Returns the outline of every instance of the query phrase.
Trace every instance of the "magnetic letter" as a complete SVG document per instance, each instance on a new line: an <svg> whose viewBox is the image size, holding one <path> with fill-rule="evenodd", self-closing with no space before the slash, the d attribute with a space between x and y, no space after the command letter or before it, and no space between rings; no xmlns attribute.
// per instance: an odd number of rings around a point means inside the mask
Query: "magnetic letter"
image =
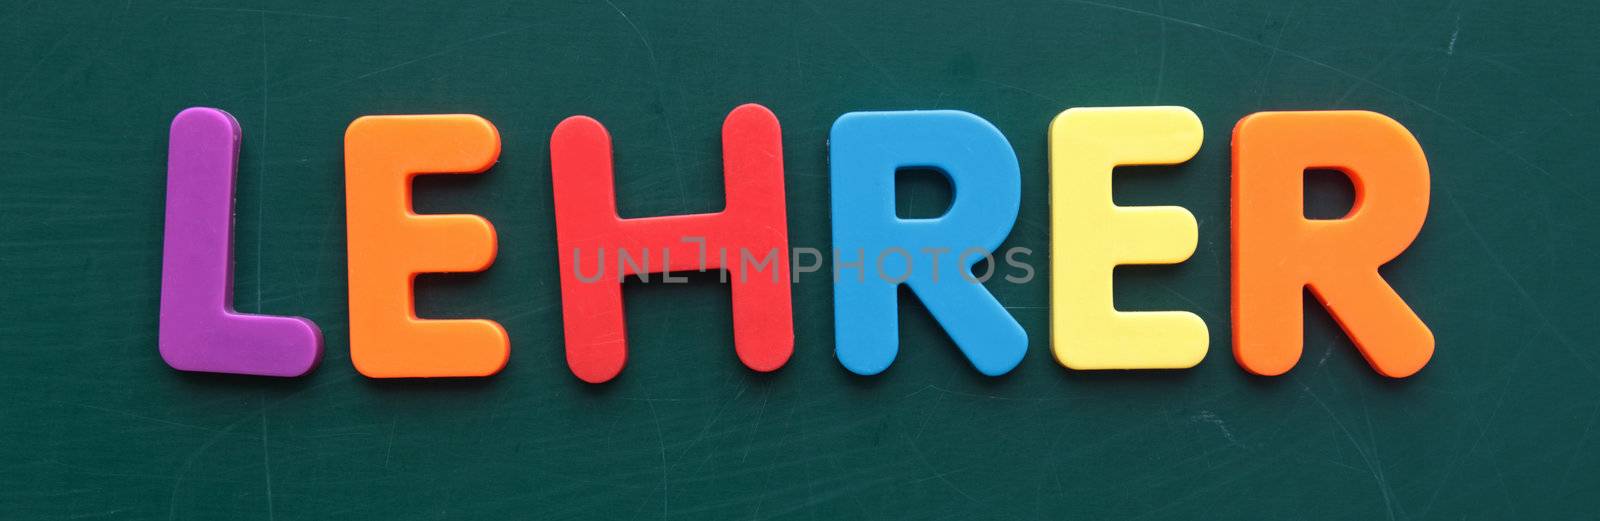
<svg viewBox="0 0 1600 521"><path fill-rule="evenodd" d="M1019 211L1021 178L1015 152L1000 130L978 116L956 111L849 112L835 121L830 134L833 248L865 261L860 270L871 272L861 277L834 277L837 357L848 370L865 376L880 373L890 365L898 352L897 286L903 278L978 371L989 376L1003 375L1019 364L1027 348L1026 332L972 273L973 266L1000 245L1014 224ZM895 212L895 177L898 169L920 167L938 169L947 175L954 191L950 208L944 216L932 219L900 219Z"/></svg>
<svg viewBox="0 0 1600 521"><path fill-rule="evenodd" d="M1130 107L1122 108L1075 108L1060 113L1050 125L1052 241L1051 294L1052 348L1059 363L1073 369L1179 369L1193 367L1201 361L1208 350L1208 328L1196 314L1183 311L1121 312L1113 307L1112 273L1115 266L1127 264L1175 264L1190 258L1197 245L1197 222L1191 213L1182 207L1122 207L1112 201L1112 169L1124 165L1167 165L1185 162L1197 154L1203 139L1202 124L1194 113L1184 107Z"/></svg>
<svg viewBox="0 0 1600 521"><path fill-rule="evenodd" d="M168 365L178 370L286 377L300 376L314 369L322 355L322 335L316 324L304 318L236 313L233 308L233 217L236 171L242 130L234 118L222 110L196 107L184 110L175 117L170 128L169 157L158 344L161 355Z"/></svg>
<svg viewBox="0 0 1600 521"><path fill-rule="evenodd" d="M561 274L563 318L568 368L585 382L600 383L614 378L626 364L627 350L621 282L627 275L710 269L727 270L731 287L735 350L742 363L755 371L770 372L784 365L794 349L789 267L784 261L788 249L781 135L778 119L762 105L745 104L729 112L722 129L726 199L725 210L715 213L624 219L617 214L610 135L598 121L585 116L569 117L557 126L551 138L551 166ZM624 251L644 264L605 263L607 249L618 260ZM600 271L598 278L581 276L579 269ZM775 254L776 262L753 262Z"/></svg>
<svg viewBox="0 0 1600 521"><path fill-rule="evenodd" d="M1419 233L1427 213L1430 185L1427 161L1416 139L1399 123L1383 115L1365 111L1258 112L1240 120L1233 133L1232 212L1234 352L1239 364L1258 375L1279 375L1294 367L1302 353L1302 288L1307 286L1336 320L1375 371L1395 379L1412 375L1426 365L1434 350L1434 337L1429 329L1381 277L1377 269L1403 252ZM1355 204L1348 216L1337 220L1307 220L1303 213L1303 180L1306 169L1336 169L1350 177L1355 189Z"/></svg>
<svg viewBox="0 0 1600 521"><path fill-rule="evenodd" d="M427 377L475 377L492 375L503 368L509 356L508 334L498 323L484 319L424 320L415 316L413 277L421 272L473 272L485 270L496 258L496 231L488 221L477 215L418 215L412 209L412 178L425 174L477 174L492 167L500 152L500 137L491 122L474 115L363 116L351 123L345 135L351 360L359 372L371 378Z"/></svg>

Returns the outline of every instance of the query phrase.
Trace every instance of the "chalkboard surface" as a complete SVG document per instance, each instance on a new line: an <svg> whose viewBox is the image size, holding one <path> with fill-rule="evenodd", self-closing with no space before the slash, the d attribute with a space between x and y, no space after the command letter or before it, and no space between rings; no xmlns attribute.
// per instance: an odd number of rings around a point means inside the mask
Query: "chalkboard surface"
<svg viewBox="0 0 1600 521"><path fill-rule="evenodd" d="M959 1L589 2L90 2L11 2L0 17L0 482L0 519L29 519L1567 519L1592 518L1600 507L1600 415L1595 214L1600 7L1592 2ZM796 247L829 245L827 127L845 111L956 108L987 117L1013 142L1024 174L1022 213L1006 245L1031 247L1041 268L1049 244L1046 124L1071 106L1184 105L1202 117L1207 140L1197 158L1177 168L1133 168L1116 182L1120 204L1182 204L1200 220L1199 251L1181 266L1117 270L1120 308L1194 310L1211 326L1211 353L1193 371L1090 374L1063 369L1049 356L1047 272L1030 284L989 283L1032 340L1021 367L998 379L978 375L914 298L904 296L900 359L879 377L853 377L833 359L831 283L822 275L795 285L796 355L779 373L752 374L734 358L727 288L706 274L686 285L630 284L625 292L632 357L619 379L597 387L577 381L564 366L547 137L562 117L586 113L606 124L616 140L621 210L626 217L713 211L723 206L718 131L724 114L746 101L768 105L783 124L791 241ZM1437 355L1417 376L1397 382L1374 374L1324 312L1308 312L1305 359L1285 377L1251 377L1229 353L1228 135L1237 118L1262 109L1375 109L1407 125L1427 151L1433 174L1431 208L1421 237L1383 273L1436 333ZM474 113L493 121L505 141L500 163L485 175L424 178L417 183L419 211L481 213L499 229L500 257L485 274L422 277L418 307L425 316L494 318L512 335L512 361L497 377L467 381L369 381L348 360L342 131L361 114ZM311 317L325 330L327 354L314 374L293 380L187 374L168 369L155 349L168 122L187 106L214 106L234 113L244 128L237 209L237 309ZM941 187L911 182L900 198L908 213L937 212ZM1349 202L1348 187L1315 181L1310 206L1337 216Z"/></svg>

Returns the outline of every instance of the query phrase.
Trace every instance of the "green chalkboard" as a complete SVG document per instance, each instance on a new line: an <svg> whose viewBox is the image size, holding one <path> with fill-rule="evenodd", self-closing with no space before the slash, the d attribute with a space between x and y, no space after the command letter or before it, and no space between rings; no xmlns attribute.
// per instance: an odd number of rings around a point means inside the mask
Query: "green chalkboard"
<svg viewBox="0 0 1600 521"><path fill-rule="evenodd" d="M0 506L3 519L1451 519L1593 519L1600 510L1600 373L1595 195L1600 81L1600 8L1593 2L1038 1L524 2L16 1L0 8ZM1031 347L1020 368L999 379L978 375L914 298L904 297L901 358L879 377L853 377L833 359L831 283L819 275L794 286L797 351L777 374L752 374L734 358L727 289L709 274L685 285L631 284L625 289L631 357L619 379L596 387L572 378L564 362L547 139L556 122L575 113L598 117L616 137L621 210L627 216L714 211L723 205L718 128L727 111L745 101L768 105L783 123L791 240L796 247L829 245L827 127L845 111L956 108L990 119L1014 144L1024 177L1022 213L1006 245L1048 251L1046 124L1066 107L1169 104L1191 107L1205 123L1205 146L1192 162L1118 177L1116 199L1123 204L1180 204L1200 220L1199 251L1184 265L1117 270L1117 301L1125 309L1192 309L1211 326L1211 353L1193 371L1088 374L1060 368L1049 355L1047 272L1031 284L988 284L1028 331ZM1414 245L1383 272L1437 335L1437 355L1419 375L1398 382L1375 375L1324 312L1307 313L1306 358L1288 375L1267 379L1242 372L1229 353L1228 135L1237 119L1256 110L1336 108L1379 110L1408 126L1427 151L1434 179L1428 222ZM501 255L485 274L422 277L418 304L424 316L485 316L501 322L512 336L511 364L494 378L466 381L373 381L356 374L348 358L342 131L358 115L474 112L497 124L505 144L500 163L485 175L419 180L420 211L481 213L498 227ZM237 116L244 129L237 210L237 308L310 317L324 328L327 352L319 370L291 380L176 373L163 364L156 347L167 124L187 106L217 106ZM901 204L914 214L944 195L937 185L911 183ZM1311 205L1337 215L1349 192L1318 181Z"/></svg>

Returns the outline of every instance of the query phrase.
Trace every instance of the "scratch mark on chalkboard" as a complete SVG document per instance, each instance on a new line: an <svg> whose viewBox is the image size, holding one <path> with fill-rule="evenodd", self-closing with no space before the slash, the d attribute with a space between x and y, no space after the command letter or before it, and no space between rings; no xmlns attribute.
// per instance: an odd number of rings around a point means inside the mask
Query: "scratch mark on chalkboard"
<svg viewBox="0 0 1600 521"><path fill-rule="evenodd" d="M736 402L745 393L748 388L748 384L744 384L733 397L723 402L716 410L709 421L705 424L682 452L678 460L680 465L687 460L689 455L698 444L705 439L709 431L720 419L729 408L730 405Z"/></svg>
<svg viewBox="0 0 1600 521"><path fill-rule="evenodd" d="M1202 421L1216 426L1227 441L1235 446L1244 447L1236 438L1226 422L1220 418L1217 414L1209 410L1202 410L1191 418L1196 421Z"/></svg>
<svg viewBox="0 0 1600 521"><path fill-rule="evenodd" d="M923 434L933 414L941 404L942 405L949 393L940 393L933 404L928 406L920 419L918 428L915 434L911 438L913 442L920 441Z"/></svg>
<svg viewBox="0 0 1600 521"><path fill-rule="evenodd" d="M660 462L660 486L662 493L662 516L666 517L668 510L668 469L664 439L661 428L659 416L658 416L652 400L645 399L655 430L658 445Z"/></svg>
<svg viewBox="0 0 1600 521"><path fill-rule="evenodd" d="M271 467L269 446L268 441L268 427L264 399L260 410L261 432L262 453L265 476L265 491L267 506L268 520L271 521L275 520L274 504L272 485L273 480Z"/></svg>
<svg viewBox="0 0 1600 521"><path fill-rule="evenodd" d="M1534 299L1518 278L1513 275L1503 260L1498 256L1466 213L1460 207L1448 185L1442 183L1440 187L1457 215L1479 247L1489 259L1498 272L1510 282L1512 287L1528 309L1534 312L1544 327L1554 335L1558 343L1576 359L1591 376L1599 376L1587 357L1574 348L1566 335L1559 330L1541 307L1538 300Z"/></svg>
<svg viewBox="0 0 1600 521"><path fill-rule="evenodd" d="M446 46L438 51L370 71L351 78L326 85L320 88L304 91L294 96L288 97L283 100L293 100L303 98L315 94L330 91L370 77L388 72L420 62L447 55L465 46L475 43L500 37L512 33L526 30L532 28L533 24L524 25L490 33L471 38Z"/></svg>
<svg viewBox="0 0 1600 521"><path fill-rule="evenodd" d="M929 390L960 397L1027 403L1045 403L1066 402L1071 399L1067 397L1011 397L994 394L982 394L958 391L945 388L930 384L925 384L924 386L904 396L902 400L907 399Z"/></svg>
<svg viewBox="0 0 1600 521"><path fill-rule="evenodd" d="M1334 423L1349 442L1355 447L1358 455L1364 462L1379 488L1388 515L1391 520L1396 519L1392 496L1392 492L1382 472L1381 466L1376 463L1367 448L1363 447L1347 427L1316 393L1308 386L1302 383L1300 385L1305 393L1309 395Z"/></svg>
<svg viewBox="0 0 1600 521"><path fill-rule="evenodd" d="M801 51L803 47L800 43L800 27L797 4L791 2L789 12L789 17L787 25L791 28L790 37L790 46L793 50L793 71L796 76L796 81L795 85L803 85L804 77L804 69L802 65Z"/></svg>
<svg viewBox="0 0 1600 521"><path fill-rule="evenodd" d="M603 0L606 4L614 10L633 31L643 45L648 55L652 69L656 68L657 62L653 47L640 29L623 10L610 0Z"/></svg>
<svg viewBox="0 0 1600 521"><path fill-rule="evenodd" d="M1388 66L1399 55L1402 50L1415 49L1414 43L1423 35L1430 33L1431 24L1412 30L1407 38L1398 44L1385 46L1391 50L1363 75L1351 84L1333 104L1336 106L1341 105L1361 87L1369 83L1370 78ZM1447 12L1456 8L1456 2L1451 2L1440 12ZM1435 98L1437 101L1437 92Z"/></svg>
<svg viewBox="0 0 1600 521"><path fill-rule="evenodd" d="M265 183L266 159L268 152L267 130L268 118L268 57L266 22L266 14L259 14L261 54L261 135L259 139L261 152L258 156L257 177L257 192L265 194ZM255 279L256 296L255 309L258 313L262 312L262 293L263 289L262 268L266 249L263 244L263 234L265 229L264 212L265 203L257 204L256 262Z"/></svg>
<svg viewBox="0 0 1600 521"><path fill-rule="evenodd" d="M392 416L386 443L384 463L383 465L384 471L389 469L392 456L392 450L395 438L398 416Z"/></svg>
<svg viewBox="0 0 1600 521"><path fill-rule="evenodd" d="M1159 24L1160 41L1159 46L1158 71L1154 93L1152 97L1152 103L1156 103L1160 101L1164 86L1164 79L1167 67L1167 48L1168 44L1167 29L1167 21L1163 19ZM1158 1L1157 6L1160 14L1165 15L1165 5L1163 1Z"/></svg>
<svg viewBox="0 0 1600 521"><path fill-rule="evenodd" d="M741 463L747 462L750 454L751 449L755 439L758 435L766 412L771 392L763 392L762 404L759 409L758 415L750 436L748 437L741 459Z"/></svg>
<svg viewBox="0 0 1600 521"><path fill-rule="evenodd" d="M1373 462L1372 467L1381 481L1381 485L1387 498L1391 498L1395 495L1387 480L1374 428L1369 407L1364 393L1357 387L1357 392L1362 408L1362 412L1367 432L1369 449ZM1392 500L1386 499L1386 503L1389 507L1389 515L1391 519L1396 518L1395 510L1399 510L1400 517L1406 517L1404 506L1394 504Z"/></svg>
<svg viewBox="0 0 1600 521"><path fill-rule="evenodd" d="M831 21L831 17L827 16L810 3L802 1L803 4L821 19L836 34L839 39L849 45L854 52L886 78L891 86L899 89L899 82L889 70L874 59L845 31L841 30L838 26Z"/></svg>
<svg viewBox="0 0 1600 521"><path fill-rule="evenodd" d="M1203 317L1215 321L1218 319L1209 310L1210 308L1199 303L1167 284L1158 282L1156 286L1183 302L1189 305L1192 312Z"/></svg>
<svg viewBox="0 0 1600 521"><path fill-rule="evenodd" d="M941 472L933 466L926 456L916 443L911 443L910 447L921 463L923 467L930 471L932 475L919 481L925 481L931 479L936 479L941 482L967 500L975 504L984 505L985 503L976 499L961 488L948 478L949 474L960 471Z"/></svg>
<svg viewBox="0 0 1600 521"><path fill-rule="evenodd" d="M985 83L1020 92L1050 103L1054 105L1067 105L1065 102L1012 84L983 78L972 78L981 83Z"/></svg>
<svg viewBox="0 0 1600 521"><path fill-rule="evenodd" d="M298 17L321 19L352 20L351 17L302 12L296 11L241 8L207 7L199 6L181 6L174 9L197 11L211 11L229 13L240 13L264 15L274 15Z"/></svg>
<svg viewBox="0 0 1600 521"><path fill-rule="evenodd" d="M208 450L235 428L246 420L249 416L244 416L221 429L187 457L184 462L175 473L173 487L169 497L169 521L176 518L176 510L178 494L188 471L200 456Z"/></svg>
<svg viewBox="0 0 1600 521"><path fill-rule="evenodd" d="M605 4L615 11L631 29L646 51L652 75L656 106L659 111L668 136L673 158L675 180L677 185L680 207L687 205L687 190L683 181L681 156L675 129L668 111L663 93L663 79L653 47L643 32L623 10L610 0L603 0Z"/></svg>
<svg viewBox="0 0 1600 521"><path fill-rule="evenodd" d="M1445 59L1441 67L1441 73L1434 90L1433 101L1436 104L1440 99L1443 84L1450 75L1453 59ZM1461 16L1458 12L1455 18L1454 28L1450 36L1446 51L1448 57L1454 57L1461 28Z"/></svg>
<svg viewBox="0 0 1600 521"><path fill-rule="evenodd" d="M1568 457L1568 463L1561 478L1556 483L1566 484L1571 482L1570 479L1575 466L1582 456L1582 449L1587 445L1596 422L1597 418L1600 418L1600 401L1597 401L1590 414L1582 434Z"/></svg>
<svg viewBox="0 0 1600 521"><path fill-rule="evenodd" d="M1292 25L1294 14L1298 4L1289 5L1289 9L1272 44L1266 46L1271 50L1266 63L1262 69L1257 101L1255 106L1259 107L1263 105L1267 90L1272 68L1279 54L1286 51L1281 47L1283 38L1288 29Z"/></svg>
<svg viewBox="0 0 1600 521"><path fill-rule="evenodd" d="M121 415L156 423L167 425L213 432L213 433L220 431L206 427L181 423L128 412L85 404L71 403L66 404L87 409Z"/></svg>
<svg viewBox="0 0 1600 521"><path fill-rule="evenodd" d="M1455 54L1456 46L1461 29L1460 24L1460 16L1458 13L1455 20L1455 27L1451 34L1447 48L1446 54L1452 56Z"/></svg>
<svg viewBox="0 0 1600 521"><path fill-rule="evenodd" d="M546 304L544 305L532 306L528 309L524 310L511 312L504 315L504 320L509 321L531 315L547 312L559 308L554 304Z"/></svg>
<svg viewBox="0 0 1600 521"><path fill-rule="evenodd" d="M1487 460L1499 483L1502 497L1515 515L1511 518L1516 519L1526 518L1518 510L1515 502L1509 492L1510 487L1491 450ZM1527 348L1533 342L1523 342L1519 348L1511 366L1502 372L1506 376L1504 384L1496 399L1496 412L1512 387L1512 378L1516 373L1516 367L1518 367ZM1486 434L1492 421L1492 416L1490 422L1486 423L1479 420L1479 438L1474 444L1474 449ZM1473 420L1477 420L1475 414Z"/></svg>
<svg viewBox="0 0 1600 521"><path fill-rule="evenodd" d="M0 109L12 103L23 89L23 86L28 84L39 70L41 65L54 62L52 59L63 43L74 39L79 35L75 33L67 33L56 39L46 51L39 54L39 59L33 62L24 73L20 75L5 95L4 101L0 103Z"/></svg>

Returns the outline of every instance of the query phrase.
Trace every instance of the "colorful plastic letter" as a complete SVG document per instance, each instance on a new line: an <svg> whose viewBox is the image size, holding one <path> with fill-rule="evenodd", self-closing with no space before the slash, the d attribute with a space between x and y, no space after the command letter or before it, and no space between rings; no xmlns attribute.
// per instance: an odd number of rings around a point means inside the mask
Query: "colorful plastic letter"
<svg viewBox="0 0 1600 521"><path fill-rule="evenodd" d="M1302 353L1302 288L1307 286L1340 325L1372 367L1385 376L1400 378L1414 374L1428 363L1434 348L1433 334L1378 273L1378 268L1404 251L1419 233L1427 212L1429 197L1429 170L1421 146L1401 124L1385 116L1366 111L1258 112L1238 121L1233 136L1232 208L1234 352L1239 364L1254 375L1284 374L1296 364ZM1308 220L1303 216L1303 180L1306 169L1335 169L1349 176L1355 188L1355 205L1345 218L1334 220Z"/></svg>
<svg viewBox="0 0 1600 521"><path fill-rule="evenodd" d="M474 174L484 172L496 162L500 151L500 137L491 122L474 115L363 116L350 124L345 135L351 360L359 372L371 378L435 377L478 377L496 374L509 359L509 336L498 323L484 319L424 320L415 315L413 277L421 272L473 272L485 270L496 258L496 235L491 223L477 215L417 215L412 208L412 178L424 174Z"/></svg>
<svg viewBox="0 0 1600 521"><path fill-rule="evenodd" d="M856 112L843 115L831 126L830 141L833 240L836 253L835 310L837 357L848 370L865 376L880 373L890 365L898 352L897 286L907 283L978 371L991 377L1007 373L1020 362L1027 349L1027 333L973 275L972 267L1001 244L1014 224L1019 211L1021 178L1015 153L1003 134L987 121L968 112L942 111ZM946 174L954 190L951 205L945 216L932 219L900 219L895 212L895 177L899 168L934 168ZM861 270L853 277L841 272L848 267Z"/></svg>
<svg viewBox="0 0 1600 521"><path fill-rule="evenodd" d="M175 117L170 128L169 158L158 341L159 350L166 363L177 370L285 377L301 376L315 368L323 354L320 328L305 318L237 313L233 308L233 217L236 173L242 129L234 118L222 110L196 107L184 110Z"/></svg>
<svg viewBox="0 0 1600 521"><path fill-rule="evenodd" d="M735 349L743 364L756 371L771 372L785 365L794 347L781 134L778 119L762 105L748 104L735 108L725 119L722 131L726 201L725 210L715 213L624 219L617 214L610 135L598 121L584 116L569 117L557 126L551 138L551 165L561 276L564 331L569 369L581 380L597 384L614 378L626 364L627 350L621 282L628 275L711 269L726 269L731 286ZM616 264L606 264L608 249Z"/></svg>
<svg viewBox="0 0 1600 521"><path fill-rule="evenodd" d="M1203 139L1202 124L1195 114L1184 107L1123 107L1119 108L1074 108L1060 113L1050 125L1051 199L1052 222L1051 293L1052 346L1056 359L1065 367L1081 370L1116 369L1181 369L1196 366L1207 352L1209 339L1206 324L1195 314L1183 311L1121 312L1113 307L1112 273L1115 266L1126 264L1175 264L1190 258L1197 245L1197 222L1191 213L1182 207L1122 207L1112 203L1112 169L1124 165L1166 165L1186 162L1198 152Z"/></svg>

